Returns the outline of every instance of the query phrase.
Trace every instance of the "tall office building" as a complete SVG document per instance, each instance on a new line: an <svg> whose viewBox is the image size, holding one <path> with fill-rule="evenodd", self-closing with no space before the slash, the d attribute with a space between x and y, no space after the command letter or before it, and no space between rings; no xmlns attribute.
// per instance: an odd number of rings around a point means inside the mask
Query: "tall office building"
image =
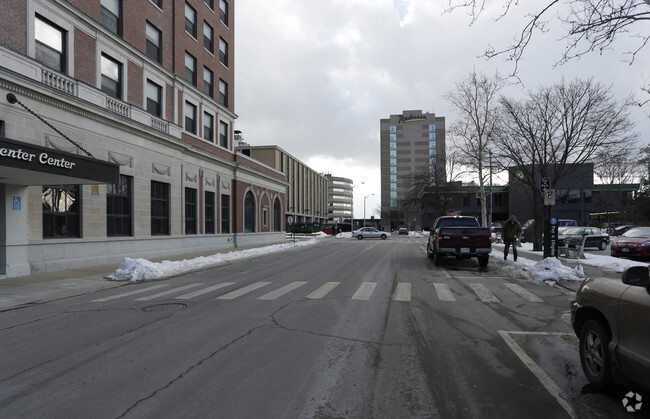
<svg viewBox="0 0 650 419"><path fill-rule="evenodd" d="M420 110L405 110L400 114L390 115L389 119L380 119L380 155L381 177L381 227L385 230L394 230L404 223L415 229L422 229L422 209L419 203L421 187L429 183L440 183L445 181L445 118L428 112L424 113Z"/></svg>
<svg viewBox="0 0 650 419"><path fill-rule="evenodd" d="M283 242L287 183L285 174L236 152L233 147L234 103L234 0L0 0L4 18L0 20L0 206L0 279L63 269L122 262L125 257L167 257L252 243Z"/></svg>

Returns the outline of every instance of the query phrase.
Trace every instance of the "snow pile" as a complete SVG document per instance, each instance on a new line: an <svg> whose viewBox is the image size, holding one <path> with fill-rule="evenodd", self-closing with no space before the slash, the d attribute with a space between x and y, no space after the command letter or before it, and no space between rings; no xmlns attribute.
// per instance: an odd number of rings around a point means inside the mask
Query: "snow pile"
<svg viewBox="0 0 650 419"><path fill-rule="evenodd" d="M419 238L424 237L423 233L422 232L414 231L409 231L408 236L414 238Z"/></svg>
<svg viewBox="0 0 650 419"><path fill-rule="evenodd" d="M106 278L113 280L137 282L140 281L155 280L217 266L226 262L279 252L294 248L310 245L317 243L316 239L309 240L293 243L280 244L213 255L205 257L203 256L187 260L174 261L152 262L146 259L139 258L137 259L125 258L116 271Z"/></svg>
<svg viewBox="0 0 650 419"><path fill-rule="evenodd" d="M523 276L535 282L557 281L561 280L574 281L584 280L585 276L581 266L573 268L563 265L560 260L553 258L547 258L539 262L524 258L519 257L515 263L511 253L508 260L503 260L503 253L494 249L490 256L490 265L493 266L497 265L499 269L511 276Z"/></svg>

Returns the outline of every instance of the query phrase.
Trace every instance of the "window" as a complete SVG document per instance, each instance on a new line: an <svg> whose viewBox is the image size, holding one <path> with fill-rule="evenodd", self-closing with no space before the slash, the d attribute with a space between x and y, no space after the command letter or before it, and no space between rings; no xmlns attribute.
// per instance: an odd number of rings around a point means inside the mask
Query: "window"
<svg viewBox="0 0 650 419"><path fill-rule="evenodd" d="M204 93L211 97L213 96L214 75L212 71L206 67L204 67L203 74L203 89Z"/></svg>
<svg viewBox="0 0 650 419"><path fill-rule="evenodd" d="M220 78L219 83L219 96L218 103L222 105L227 107L228 105L228 84Z"/></svg>
<svg viewBox="0 0 650 419"><path fill-rule="evenodd" d="M282 222L281 205L280 201L277 197L274 202L273 211L273 231L277 232L282 231Z"/></svg>
<svg viewBox="0 0 650 419"><path fill-rule="evenodd" d="M228 3L224 0L220 0L220 7L219 5L220 13L220 18L221 22L227 26L228 26L228 20L229 16L228 9Z"/></svg>
<svg viewBox="0 0 650 419"><path fill-rule="evenodd" d="M226 41L221 38L219 40L219 59L222 64L227 67L228 65L228 45Z"/></svg>
<svg viewBox="0 0 650 419"><path fill-rule="evenodd" d="M392 182L396 182L397 180L397 176L393 174L391 174L390 177L390 181Z"/></svg>
<svg viewBox="0 0 650 419"><path fill-rule="evenodd" d="M397 200L395 199L390 199L390 207L397 207Z"/></svg>
<svg viewBox="0 0 650 419"><path fill-rule="evenodd" d="M197 189L189 188L185 187L185 234L197 234L197 217L196 213L197 207Z"/></svg>
<svg viewBox="0 0 650 419"><path fill-rule="evenodd" d="M106 199L107 207L107 236L132 236L132 178L124 175L119 175L119 183L107 185L107 194Z"/></svg>
<svg viewBox="0 0 650 419"><path fill-rule="evenodd" d="M146 55L156 61L160 63L162 62L162 35L161 31L147 21L146 26Z"/></svg>
<svg viewBox="0 0 650 419"><path fill-rule="evenodd" d="M389 149L389 157L396 157L396 151L395 149L391 149L390 151Z"/></svg>
<svg viewBox="0 0 650 419"><path fill-rule="evenodd" d="M221 194L221 233L230 233L230 196Z"/></svg>
<svg viewBox="0 0 650 419"><path fill-rule="evenodd" d="M35 56L36 60L49 67L61 72L66 72L66 32L59 27L41 17L36 14L35 21Z"/></svg>
<svg viewBox="0 0 650 419"><path fill-rule="evenodd" d="M146 92L146 108L147 112L157 117L162 117L162 87L155 83L147 79Z"/></svg>
<svg viewBox="0 0 650 419"><path fill-rule="evenodd" d="M267 207L263 207L262 211L263 215L262 219L264 228L265 227L268 226L268 209Z"/></svg>
<svg viewBox="0 0 650 419"><path fill-rule="evenodd" d="M169 216L170 203L169 188L169 184L155 181L151 181L151 235L170 235Z"/></svg>
<svg viewBox="0 0 650 419"><path fill-rule="evenodd" d="M228 133L228 124L222 121L219 121L219 144L221 147L228 148L229 144Z"/></svg>
<svg viewBox="0 0 650 419"><path fill-rule="evenodd" d="M244 232L255 232L256 227L255 224L255 201L252 192L248 191L245 196L244 203Z"/></svg>
<svg viewBox="0 0 650 419"><path fill-rule="evenodd" d="M436 146L436 142L435 140L431 140L430 142L429 140L429 147L431 148L435 148Z"/></svg>
<svg viewBox="0 0 650 419"><path fill-rule="evenodd" d="M431 140L435 140L436 138L436 133L434 132L430 132L429 135L429 139Z"/></svg>
<svg viewBox="0 0 650 419"><path fill-rule="evenodd" d="M395 183L390 183L390 189L393 190L397 190L397 184Z"/></svg>
<svg viewBox="0 0 650 419"><path fill-rule="evenodd" d="M434 124L430 124L429 127L429 131L435 131L436 129L436 125Z"/></svg>
<svg viewBox="0 0 650 419"><path fill-rule="evenodd" d="M101 25L117 35L122 35L122 9L121 0L101 0L100 4Z"/></svg>
<svg viewBox="0 0 650 419"><path fill-rule="evenodd" d="M151 0L158 8L162 9L162 0Z"/></svg>
<svg viewBox="0 0 650 419"><path fill-rule="evenodd" d="M389 158L389 164L392 165L396 165L397 161L397 159L395 158Z"/></svg>
<svg viewBox="0 0 650 419"><path fill-rule="evenodd" d="M196 71L196 58L190 54L186 52L185 55L185 80L195 86L196 86L197 82Z"/></svg>
<svg viewBox="0 0 650 419"><path fill-rule="evenodd" d="M104 54L101 55L101 90L107 94L120 100L122 96L122 64L116 61Z"/></svg>
<svg viewBox="0 0 650 419"><path fill-rule="evenodd" d="M214 0L205 0L205 4L211 9L214 10Z"/></svg>
<svg viewBox="0 0 650 419"><path fill-rule="evenodd" d="M390 141L396 141L396 134L389 134L389 137Z"/></svg>
<svg viewBox="0 0 650 419"><path fill-rule="evenodd" d="M196 26L197 15L196 10L187 3L185 5L185 31L189 34L195 38L197 37L197 24Z"/></svg>
<svg viewBox="0 0 650 419"><path fill-rule="evenodd" d="M214 234L216 230L215 229L215 192L205 191L204 203L205 221L205 234Z"/></svg>
<svg viewBox="0 0 650 419"><path fill-rule="evenodd" d="M214 53L213 29L208 23L204 21L204 48L210 52L210 53Z"/></svg>
<svg viewBox="0 0 650 419"><path fill-rule="evenodd" d="M434 148L430 149L429 150L429 155L431 156L435 156L436 154L436 149Z"/></svg>
<svg viewBox="0 0 650 419"><path fill-rule="evenodd" d="M397 198L397 192L395 191L391 191L390 194L390 198Z"/></svg>
<svg viewBox="0 0 650 419"><path fill-rule="evenodd" d="M185 102L185 130L191 133L196 135L197 131L197 107L189 102Z"/></svg>
<svg viewBox="0 0 650 419"><path fill-rule="evenodd" d="M203 122L203 138L209 142L214 143L214 117L210 114L204 111Z"/></svg>
<svg viewBox="0 0 650 419"><path fill-rule="evenodd" d="M392 149L396 149L396 142L390 142L389 144L389 148Z"/></svg>
<svg viewBox="0 0 650 419"><path fill-rule="evenodd" d="M391 133L395 133L396 131L396 127L395 125L391 125L390 127L389 125L389 130Z"/></svg>
<svg viewBox="0 0 650 419"><path fill-rule="evenodd" d="M50 185L42 187L42 206L43 228L43 239L55 238L80 237L80 208L79 201L81 196L79 185Z"/></svg>
<svg viewBox="0 0 650 419"><path fill-rule="evenodd" d="M393 166L394 167L390 167L390 171L388 172L392 173L396 173L397 172L397 168Z"/></svg>

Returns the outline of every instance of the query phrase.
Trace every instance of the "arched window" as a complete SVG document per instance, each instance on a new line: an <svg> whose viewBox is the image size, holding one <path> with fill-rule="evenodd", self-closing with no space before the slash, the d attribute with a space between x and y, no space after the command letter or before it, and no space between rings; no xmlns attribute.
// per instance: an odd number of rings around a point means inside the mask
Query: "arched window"
<svg viewBox="0 0 650 419"><path fill-rule="evenodd" d="M250 191L246 193L244 204L244 232L255 232L255 216L256 212L255 207L255 201L252 193Z"/></svg>
<svg viewBox="0 0 650 419"><path fill-rule="evenodd" d="M274 231L281 231L282 225L281 209L281 205L280 201L277 197L274 202L273 211L273 227Z"/></svg>

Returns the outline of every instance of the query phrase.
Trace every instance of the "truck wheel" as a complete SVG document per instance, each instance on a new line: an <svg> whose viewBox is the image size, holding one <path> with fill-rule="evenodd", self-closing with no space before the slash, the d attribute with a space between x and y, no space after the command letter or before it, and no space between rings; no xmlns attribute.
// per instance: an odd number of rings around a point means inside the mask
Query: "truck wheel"
<svg viewBox="0 0 650 419"><path fill-rule="evenodd" d="M434 256L434 255L430 247L428 242L427 244L426 253L428 258L433 258Z"/></svg>
<svg viewBox="0 0 650 419"><path fill-rule="evenodd" d="M478 262L480 267L487 267L489 259L489 256L478 256Z"/></svg>
<svg viewBox="0 0 650 419"><path fill-rule="evenodd" d="M599 321L593 320L589 320L583 326L580 333L579 346L580 359L583 371L586 377L593 387L599 390L606 388L611 383L611 362L608 347L610 339L606 331Z"/></svg>
<svg viewBox="0 0 650 419"><path fill-rule="evenodd" d="M433 257L434 261L434 265L439 266L441 265L443 260L443 256L441 253L437 252L434 251Z"/></svg>
<svg viewBox="0 0 650 419"><path fill-rule="evenodd" d="M599 247L600 250L606 250L607 246L607 245L606 241L602 241Z"/></svg>

